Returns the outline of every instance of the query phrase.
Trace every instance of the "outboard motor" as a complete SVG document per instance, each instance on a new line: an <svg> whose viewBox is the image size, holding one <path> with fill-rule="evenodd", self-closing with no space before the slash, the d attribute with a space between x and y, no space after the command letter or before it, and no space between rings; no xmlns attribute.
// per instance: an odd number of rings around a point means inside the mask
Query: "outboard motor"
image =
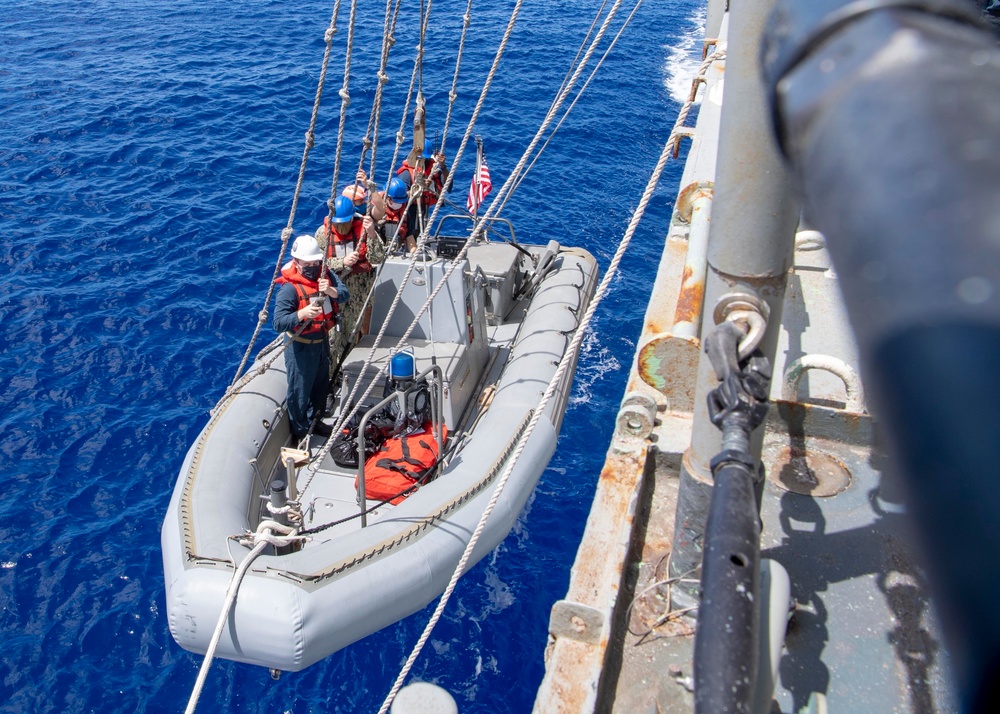
<svg viewBox="0 0 1000 714"><path fill-rule="evenodd" d="M416 373L414 355L409 351L400 351L391 356L388 375L385 385L383 398L395 391L404 391L411 385Z"/></svg>
<svg viewBox="0 0 1000 714"><path fill-rule="evenodd" d="M399 398L389 406L394 419L393 436L416 429L420 429L430 416L430 393L426 382L422 380L420 384L415 384L416 372L414 356L411 351L400 351L391 356L389 368L389 374L385 385L384 398L395 392Z"/></svg>

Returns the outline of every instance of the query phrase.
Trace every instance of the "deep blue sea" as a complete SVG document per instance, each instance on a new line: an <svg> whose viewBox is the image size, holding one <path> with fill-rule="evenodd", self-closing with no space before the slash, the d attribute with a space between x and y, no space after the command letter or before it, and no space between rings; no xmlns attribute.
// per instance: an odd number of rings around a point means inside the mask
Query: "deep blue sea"
<svg viewBox="0 0 1000 714"><path fill-rule="evenodd" d="M201 661L172 642L165 617L159 530L183 455L231 378L256 324L290 208L333 3L314 0L3 0L0 20L0 351L0 712L182 712ZM541 679L549 608L564 595L642 320L680 171L678 164L669 169L586 341L557 452L512 535L463 579L411 676L446 686L464 712L528 712ZM700 0L647 0L595 79L505 210L523 242L559 241L588 248L606 267L662 148L699 55ZM303 671L272 681L266 670L219 660L211 668L199 712L373 712L378 708L429 616L427 609ZM527 0L475 131L484 141L495 188L499 188L537 129L601 3L597 0ZM313 152L294 227L311 232L326 211L334 162L349 4L344 2ZM341 178L352 175L371 109L385 3L359 3ZM446 152L454 156L514 2L475 3ZM465 0L436 0L431 10L423 75L430 135L442 131ZM375 178L385 180L413 63L419 3L403 3L389 69ZM475 161L471 146L454 173L456 201L462 204Z"/></svg>

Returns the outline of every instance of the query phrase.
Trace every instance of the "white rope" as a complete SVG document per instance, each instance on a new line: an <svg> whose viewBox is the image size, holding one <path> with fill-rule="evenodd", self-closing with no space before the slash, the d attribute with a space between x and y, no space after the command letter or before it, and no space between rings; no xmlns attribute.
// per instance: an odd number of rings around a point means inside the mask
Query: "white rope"
<svg viewBox="0 0 1000 714"><path fill-rule="evenodd" d="M492 219L523 167L589 60L623 0L616 0L580 65L554 102L532 140L514 170L497 193L497 197L489 209L476 224L469 238L455 257L430 295L412 319L411 323L397 343L397 349L404 345L422 316L446 284L449 278L462 262L469 249ZM518 0L514 8L477 103L455 158L454 167L458 166L478 117L521 8L523 0ZM400 286L389 309L386 317L359 375L365 375L373 360L375 352L402 297L403 287L407 284L415 266L415 262L429 238L430 232L423 233L412 259L400 282ZM355 405L355 411L372 391L376 382L386 371L383 367L374 376L360 399L354 400L363 380L357 380L346 403ZM334 445L331 437L307 468L310 473L301 492L305 493L319 469L322 460ZM334 435L338 433L351 415L345 413L333 430ZM428 226L433 224L442 202L437 202L428 221ZM414 199L411 194L407 205Z"/></svg>
<svg viewBox="0 0 1000 714"><path fill-rule="evenodd" d="M658 183L663 170L681 135L679 130L683 126L692 104L690 99L682 108L669 138L661 154L623 237L609 265L608 269L558 366L513 453L503 474L498 481L492 495L434 612L380 709L378 714L385 714L442 614L444 609L501 494L533 430L578 351L595 311L604 297ZM725 53L717 51L704 61L697 77L703 77L709 66Z"/></svg>
<svg viewBox="0 0 1000 714"><path fill-rule="evenodd" d="M621 5L622 0L616 0L572 76L562 89L558 93L538 130L517 165L496 195L484 219L488 216L495 216L506 201L507 195L519 181L524 165L552 121L596 49Z"/></svg>
<svg viewBox="0 0 1000 714"><path fill-rule="evenodd" d="M239 585L248 569L257 556L267 547L268 543L262 541L252 550L236 570L228 588L223 610L215 629L186 708L184 714L192 714L195 710L224 627L238 590Z"/></svg>
<svg viewBox="0 0 1000 714"><path fill-rule="evenodd" d="M273 272L271 282L264 300L264 305L258 315L258 322L233 379L233 385L240 377L268 315L268 309L275 285L274 281L279 276L289 241L293 232L294 219L304 180L310 152L314 145L316 125L332 47L332 40L337 30L336 23L340 0L336 1L329 26L325 33L325 49L308 129L305 135L305 143L298 176L286 225L281 234L281 248Z"/></svg>
<svg viewBox="0 0 1000 714"><path fill-rule="evenodd" d="M250 552L234 573L233 577L228 588L223 610L215 629L186 708L184 714L193 714L201 694L212 661L231 609L236 597L240 583L254 560L269 544L262 540Z"/></svg>
<svg viewBox="0 0 1000 714"><path fill-rule="evenodd" d="M270 545L281 547L308 540L308 537L296 535L298 529L272 520L264 520L259 524L255 533L237 538L242 541L250 539L255 545L235 571L227 590L222 612L215 628L184 714L193 714L201 695L205 681L231 610L235 602L241 582L255 559ZM282 535L275 535L275 530Z"/></svg>
<svg viewBox="0 0 1000 714"><path fill-rule="evenodd" d="M473 0L468 0L466 10L463 16L463 28L460 37L459 46L457 51L455 68L452 85L449 95L449 101L442 133L441 142L441 149L443 153L447 136L454 104L457 98L457 87L460 68L468 29L471 23L471 10Z"/></svg>
<svg viewBox="0 0 1000 714"><path fill-rule="evenodd" d="M549 135L528 166L522 173L508 195L504 199L497 213L502 212L509 200L520 186L524 179L534 166L572 111L614 47L620 37L628 26L644 0L637 0L636 4L580 89L573 100Z"/></svg>
<svg viewBox="0 0 1000 714"><path fill-rule="evenodd" d="M569 82L553 103L541 125L513 171L499 190L496 198L490 208L476 224L471 235L449 266L427 300L413 318L409 327L396 345L401 346L409 337L420 318L443 288L452 274L458 267L469 249L493 218L502 203L501 199L509 192L513 183L545 131L606 31L622 0L616 0L580 65ZM455 166L457 167L468 141L489 87L523 1L517 1L486 82L455 159ZM407 283L414 265L412 261L401 281L402 287ZM402 291L401 287L390 308L390 316L401 299ZM440 207L440 202L435 205L428 224L432 226ZM422 236L416 251L418 255L428 239L429 232ZM388 322L388 316L376 344L380 341Z"/></svg>
<svg viewBox="0 0 1000 714"><path fill-rule="evenodd" d="M392 0L386 0L385 15L383 25L383 37L380 58L379 68L376 74L376 85L374 97L367 127L362 142L362 150L359 157L356 174L363 169L367 152L371 150L372 156L369 176L373 176L375 158L377 153L378 133L381 117L382 99L384 86L389 80L386 70L390 51L395 42L393 34L401 0L396 0L396 10L394 15L392 8Z"/></svg>
<svg viewBox="0 0 1000 714"><path fill-rule="evenodd" d="M373 104L374 128L371 144L372 155L368 173L370 178L374 180L376 169L376 160L380 127L383 87L389 80L386 70L390 48L395 44L394 32L401 5L401 0L397 0L390 22L391 0L386 0L386 15L384 27L382 54L379 72L377 76L378 83L376 88L375 99ZM363 155L359 166L359 170L363 165Z"/></svg>
<svg viewBox="0 0 1000 714"><path fill-rule="evenodd" d="M454 165L458 166L478 116L481 111L523 3L523 0L517 0L498 48L456 156ZM363 377L373 362L376 349L383 339L391 318L400 301L403 288L407 283L414 268L416 259L429 239L429 231L423 234L406 271L400 282L400 286L359 374ZM379 378L385 373L385 368L380 368L369 383L363 395L355 402L355 397L364 379L358 378L345 404L355 404L355 410L370 394ZM332 447L334 439L329 439L307 468L309 475L300 493L305 493L319 469L322 460ZM477 233L475 228L473 234L456 257L433 292L432 299L438 293L462 260ZM425 304L413 319L407 331L397 344L397 348L403 345L429 304ZM333 430L332 434L338 434L351 415L345 413ZM427 225L431 225L442 202L438 202ZM390 252L394 247L399 227L386 249ZM403 213L407 210L414 197L410 196Z"/></svg>
<svg viewBox="0 0 1000 714"><path fill-rule="evenodd" d="M329 205L329 215L332 219L335 210L334 201L338 194L337 190L345 129L347 108L350 104L349 82L352 57L357 0L351 0L351 6L349 18L348 35L345 56L343 83L339 93L341 104L339 119L331 194ZM332 235L327 240L333 241ZM340 0L336 0L339 6Z"/></svg>

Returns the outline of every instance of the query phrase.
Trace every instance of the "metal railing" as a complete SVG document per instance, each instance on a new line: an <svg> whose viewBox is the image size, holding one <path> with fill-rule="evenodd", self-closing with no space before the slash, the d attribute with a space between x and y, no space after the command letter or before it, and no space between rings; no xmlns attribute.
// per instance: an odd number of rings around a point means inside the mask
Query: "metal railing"
<svg viewBox="0 0 1000 714"><path fill-rule="evenodd" d="M365 479L365 433L367 425L371 418L394 400L401 400L401 408L405 414L407 396L426 385L430 386L431 418L434 437L437 443L439 454L443 452L443 444L442 413L444 400L443 389L443 371L436 363L417 375L408 389L402 391L396 390L367 410L362 418L358 428L357 445L358 453L357 493L362 528L367 527L367 501ZM433 372L435 379L426 379Z"/></svg>

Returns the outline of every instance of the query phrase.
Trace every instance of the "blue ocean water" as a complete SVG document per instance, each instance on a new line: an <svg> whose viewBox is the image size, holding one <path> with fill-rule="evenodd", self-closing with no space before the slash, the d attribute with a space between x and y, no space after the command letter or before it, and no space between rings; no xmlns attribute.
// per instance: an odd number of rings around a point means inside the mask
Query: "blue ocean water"
<svg viewBox="0 0 1000 714"><path fill-rule="evenodd" d="M0 712L171 712L183 709L202 659L180 649L168 635L158 532L183 455L232 376L255 325L288 217L332 2L267 0L7 0L0 9L0 228L4 273L0 282ZM679 165L669 169L586 341L558 449L512 535L463 580L412 674L453 692L462 712L528 712L542 675L549 608L564 594L635 346L679 175ZM670 130L690 67L697 62L698 0L646 1L589 89L505 210L523 242L559 241L588 248L606 267ZM265 670L218 660L212 667L199 710L237 712L351 712L377 709L428 618L427 609L301 672L272 681ZM495 185L499 188L539 125L599 7L597 0L527 1L476 128L484 140ZM334 163L348 3L344 4L315 144L295 228L310 231L324 214ZM342 178L353 173L369 113L381 40L383 4L358 8ZM501 0L474 9L446 153L454 155L514 2ZM439 0L432 6L423 76L430 133L442 130L465 1ZM402 8L382 120L377 177L385 179L413 61L418 3ZM463 203L474 159L471 150L455 170L456 202Z"/></svg>

